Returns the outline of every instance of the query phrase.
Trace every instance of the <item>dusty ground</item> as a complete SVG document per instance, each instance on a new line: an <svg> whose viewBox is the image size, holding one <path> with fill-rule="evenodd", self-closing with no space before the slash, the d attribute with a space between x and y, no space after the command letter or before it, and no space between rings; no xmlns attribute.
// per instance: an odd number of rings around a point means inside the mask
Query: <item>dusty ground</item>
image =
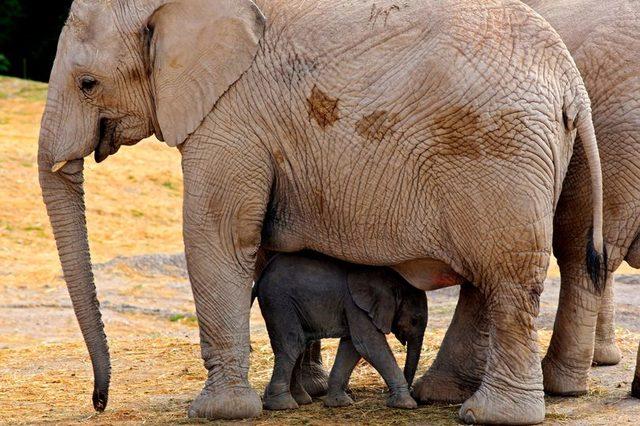
<svg viewBox="0 0 640 426"><path fill-rule="evenodd" d="M49 422L105 424L124 423L187 423L186 408L201 388L205 375L200 359L191 295L181 255L161 255L153 253L179 253L181 249L181 183L178 154L151 139L110 158L102 167L88 161L86 175L89 230L98 288L113 357L113 383L108 411L100 415L93 414L90 399L92 384L90 365L62 282L55 248L38 189L35 160L38 125L46 89L44 85L0 77L0 176L4 185L0 186L0 301L0 424ZM635 272L626 266L621 272L627 274L617 288L618 336L625 357L619 366L593 369L590 394L580 398L547 398L547 422L572 424L637 423L640 418L640 401L628 397L637 343L640 338L640 276L627 275ZM355 371L352 383L357 405L347 409L324 409L320 401L294 412L266 413L256 424L338 424L342 423L387 424L454 424L459 406L427 406L411 412L389 410L384 407L383 382L372 369L363 364ZM457 289L430 293L430 323L420 368L425 371L434 358L455 306ZM258 309L252 313L252 340L254 348L250 378L253 386L261 392L269 378L273 358ZM544 294L539 324L541 345L545 350L552 326L558 290L557 279L551 279ZM337 341L326 341L324 355L330 366ZM404 357L401 345L393 343L399 359ZM550 275L555 278L558 272L552 267Z"/></svg>

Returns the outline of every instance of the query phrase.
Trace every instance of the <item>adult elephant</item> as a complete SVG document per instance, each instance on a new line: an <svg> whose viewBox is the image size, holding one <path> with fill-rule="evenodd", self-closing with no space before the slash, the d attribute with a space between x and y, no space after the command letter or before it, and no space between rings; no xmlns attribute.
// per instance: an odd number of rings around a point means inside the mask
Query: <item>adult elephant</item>
<svg viewBox="0 0 640 426"><path fill-rule="evenodd" d="M633 0L617 0L606 2L595 0L527 0L559 33L570 50L583 77L592 101L594 124L602 159L604 184L604 239L609 250L608 269L613 273L625 259L634 267L640 267L640 99L640 4ZM562 280L559 306L550 347L543 362L545 390L552 394L575 395L586 393L588 374L592 361L597 364L616 364L621 358L615 343L614 326L613 277L610 273L602 298L593 289L584 260L581 236L591 228L591 190L589 164L582 144L578 141L561 194L554 225L554 252L558 259ZM419 384L421 400L461 401L474 392L480 384L488 340L483 298L473 287L464 288L454 319L432 369ZM636 384L633 392L640 393Z"/></svg>
<svg viewBox="0 0 640 426"><path fill-rule="evenodd" d="M261 401L248 382L250 292L258 248L288 252L310 249L359 264L391 265L418 288L429 289L471 281L488 300L492 348L482 386L460 409L465 422L536 423L545 418L542 379L534 321L551 251L552 217L573 149L575 130L581 135L591 169L593 206L593 235L582 234L583 254L588 257L596 289L604 278L600 165L586 89L566 47L548 24L520 2L495 0L484 2L419 0L398 5L391 1L361 2L285 0L239 1L220 0L76 1L62 34L52 74L39 145L40 180L72 301L95 368L94 404L99 411L106 406L110 367L107 345L96 298L87 239L82 185L83 158L94 152L99 163L121 147L154 133L171 146L180 146L184 176L184 234L187 262L199 322L202 354L209 375L203 391L190 408L191 417L242 418L260 415Z"/></svg>

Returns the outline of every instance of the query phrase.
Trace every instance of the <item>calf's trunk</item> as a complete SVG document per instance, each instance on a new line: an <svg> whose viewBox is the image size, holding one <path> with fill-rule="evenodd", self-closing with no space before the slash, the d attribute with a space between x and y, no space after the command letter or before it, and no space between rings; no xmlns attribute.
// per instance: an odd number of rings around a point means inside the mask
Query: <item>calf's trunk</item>
<svg viewBox="0 0 640 426"><path fill-rule="evenodd" d="M419 361L423 342L423 333L417 337L410 340L407 344L407 353L405 362L404 373L405 378L409 387L411 387L413 382Z"/></svg>

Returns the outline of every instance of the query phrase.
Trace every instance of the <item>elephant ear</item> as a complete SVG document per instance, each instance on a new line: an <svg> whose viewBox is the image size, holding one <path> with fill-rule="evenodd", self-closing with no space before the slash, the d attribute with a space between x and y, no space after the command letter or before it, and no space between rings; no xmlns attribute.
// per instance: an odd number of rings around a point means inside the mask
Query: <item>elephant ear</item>
<svg viewBox="0 0 640 426"><path fill-rule="evenodd" d="M177 146L196 130L220 98L242 75L252 64L265 29L265 19L258 7L250 0L175 0L164 4L153 13L147 24L148 57L152 90L156 111L156 130L158 138L165 141L169 146Z"/></svg>
<svg viewBox="0 0 640 426"><path fill-rule="evenodd" d="M347 281L350 294L354 302L358 307L366 312L378 330L385 334L390 333L393 321L398 307L399 299L396 286L384 273L374 272L370 270L356 268L348 274Z"/></svg>

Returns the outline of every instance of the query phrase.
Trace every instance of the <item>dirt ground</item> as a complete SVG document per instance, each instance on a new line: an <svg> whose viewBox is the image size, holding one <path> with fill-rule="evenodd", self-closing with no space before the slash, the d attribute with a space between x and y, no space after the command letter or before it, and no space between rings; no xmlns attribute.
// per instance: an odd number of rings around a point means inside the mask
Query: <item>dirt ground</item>
<svg viewBox="0 0 640 426"><path fill-rule="evenodd" d="M0 338L0 424L60 423L119 424L163 424L192 423L186 417L187 406L200 390L206 375L199 356L197 325L182 255L171 254L181 252L181 180L178 153L151 139L114 156L98 167L89 159L86 168L87 215L98 290L112 354L113 374L109 406L105 414L94 414L90 400L92 387L91 367L63 283L54 244L38 188L36 160L38 127L46 93L46 85L0 77L0 176L4 185L0 186ZM619 366L593 369L590 394L579 398L547 398L547 424L598 424L639 423L640 401L629 398L637 345L640 338L640 278L626 265L617 288L618 338L625 357ZM370 366L360 364L351 381L357 404L347 409L325 409L319 401L293 412L267 412L253 424L455 424L459 406L426 406L413 411L397 411L384 408L384 383ZM430 321L418 375L432 364L457 301L457 288L429 293ZM270 376L273 357L258 308L252 312L252 359L250 375L251 384L261 393ZM547 348L558 295L557 270L552 266L541 306L539 324L542 352ZM330 367L338 341L325 341L325 364ZM390 339L400 362L405 357L402 346Z"/></svg>

